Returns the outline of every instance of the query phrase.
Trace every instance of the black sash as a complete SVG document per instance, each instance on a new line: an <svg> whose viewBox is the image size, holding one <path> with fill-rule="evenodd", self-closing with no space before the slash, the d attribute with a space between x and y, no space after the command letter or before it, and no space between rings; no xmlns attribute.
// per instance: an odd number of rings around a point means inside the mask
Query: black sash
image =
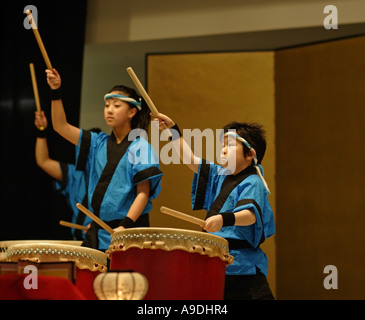
<svg viewBox="0 0 365 320"><path fill-rule="evenodd" d="M100 208L107 189L118 165L128 148L133 141L128 141L128 134L119 145L116 143L116 139L113 132L108 140L107 145L107 162L105 166L93 193L92 200L91 204L95 215L99 216L100 212Z"/></svg>
<svg viewBox="0 0 365 320"><path fill-rule="evenodd" d="M237 186L239 184L249 176L257 173L255 166L251 166L235 175L227 175L223 182L221 190L217 197L214 201L206 215L206 219L214 215L219 214L225 202L230 194ZM246 240L241 240L229 238L225 238L229 243L229 247L231 250L236 249L249 248L253 248L251 244ZM254 200L248 199L243 199L237 203L236 207L249 203L253 203L257 209L259 213L262 222L262 214L261 209L258 204ZM264 226L262 226L262 235L260 240L259 245L264 242L265 238L264 231Z"/></svg>
<svg viewBox="0 0 365 320"><path fill-rule="evenodd" d="M234 189L240 183L249 176L253 174L256 174L256 169L252 166L251 166L235 175L227 175L224 181L223 182L221 190L217 197L214 201L209 210L207 213L206 219L214 215L219 214L223 206L229 195Z"/></svg>
<svg viewBox="0 0 365 320"><path fill-rule="evenodd" d="M113 131L107 142L107 162L96 186L92 198L91 205L93 209L94 214L99 217L101 205L107 189L113 176L116 169L120 161L126 152L128 148L133 141L128 141L128 134L120 144L117 143ZM98 230L95 223L92 223L93 228L92 226L88 231L82 244L82 246L98 249Z"/></svg>

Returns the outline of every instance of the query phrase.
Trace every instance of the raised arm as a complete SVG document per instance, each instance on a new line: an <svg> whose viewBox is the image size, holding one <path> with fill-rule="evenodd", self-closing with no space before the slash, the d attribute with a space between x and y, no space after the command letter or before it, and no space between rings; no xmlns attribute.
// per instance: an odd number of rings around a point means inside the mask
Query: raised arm
<svg viewBox="0 0 365 320"><path fill-rule="evenodd" d="M52 93L52 102L51 106L52 122L54 130L67 140L75 145L79 145L78 144L80 133L80 129L68 123L64 109L62 99L60 94L61 86L61 78L56 69L51 70L47 69L46 71L47 75L47 81L51 89Z"/></svg>
<svg viewBox="0 0 365 320"><path fill-rule="evenodd" d="M179 152L180 158L184 164L197 174L199 169L200 158L196 156L193 152L190 147L183 138L181 135L180 138L172 141L173 145L178 152ZM161 129L165 126L172 130L175 125L174 121L167 116L163 114L159 113L158 117L159 125L160 129Z"/></svg>
<svg viewBox="0 0 365 320"><path fill-rule="evenodd" d="M35 154L36 162L39 167L53 178L60 181L62 180L62 173L59 162L50 158L48 148L47 141L46 137L44 133L46 129L48 124L47 119L44 114L44 111L39 112L35 111L35 119L34 123L38 130L40 130L40 127L43 126L44 130L38 132L41 133L37 135L35 149Z"/></svg>

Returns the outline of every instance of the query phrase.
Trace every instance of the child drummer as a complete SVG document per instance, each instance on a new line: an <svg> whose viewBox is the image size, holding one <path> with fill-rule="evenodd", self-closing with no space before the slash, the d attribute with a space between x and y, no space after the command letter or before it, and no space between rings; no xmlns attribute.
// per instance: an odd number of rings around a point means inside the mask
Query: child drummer
<svg viewBox="0 0 365 320"><path fill-rule="evenodd" d="M76 157L77 169L86 171L88 179L88 209L116 231L132 227L149 227L149 213L152 208L152 201L161 191L160 183L162 175L158 162L158 158L150 144L143 138L139 136L133 140L129 140L130 130L139 128L146 131L150 121L149 109L141 102L135 90L124 86L113 87L105 97L104 118L106 122L112 129L112 133L108 135L102 132L98 134L78 128L68 123L66 117L62 101L61 88L61 78L57 70L46 70L48 83L51 89L52 99L52 121L54 130L76 146ZM109 247L111 238L109 233L93 222L82 245L106 251Z"/></svg>
<svg viewBox="0 0 365 320"><path fill-rule="evenodd" d="M48 121L45 115L44 111L39 112L35 110L35 119L34 124L37 129L36 134L35 157L37 165L50 176L55 179L55 189L61 193L66 199L73 213L71 222L77 224L87 226L91 223L91 219L88 217L76 207L76 203L83 203L87 208L87 199L86 192L87 188L86 181L86 176L85 172L77 170L74 164L58 161L50 158L47 143L47 138L49 130L48 125ZM85 236L84 231L78 230L71 228L74 240L83 240ZM99 128L94 128L90 130L98 133L101 131ZM40 129L42 126L43 130Z"/></svg>
<svg viewBox="0 0 365 320"><path fill-rule="evenodd" d="M230 123L224 127L224 146L221 153L223 166L208 162L195 156L193 152L182 137L179 129L172 119L160 113L158 117L160 128L166 126L171 129L173 144L180 152L181 159L185 159L186 164L194 173L191 192L192 196L192 205L194 210L205 209L207 214L204 230L225 238L229 243L230 253L234 258L234 263L226 267L225 299L229 300L252 299L274 299L266 278L268 270L268 260L260 245L265 239L275 234L275 226L273 213L268 199L269 191L263 177L261 164L266 148L266 142L263 129L260 125L244 123Z"/></svg>

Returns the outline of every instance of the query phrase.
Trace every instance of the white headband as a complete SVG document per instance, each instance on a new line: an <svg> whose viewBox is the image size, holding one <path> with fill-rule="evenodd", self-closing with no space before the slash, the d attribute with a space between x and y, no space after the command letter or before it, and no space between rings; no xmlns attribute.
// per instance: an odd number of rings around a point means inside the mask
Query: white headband
<svg viewBox="0 0 365 320"><path fill-rule="evenodd" d="M141 102L138 102L134 99L123 95L117 94L111 94L109 93L105 95L104 98L105 102L108 99L113 98L130 103L134 105L140 111L142 109L141 106Z"/></svg>

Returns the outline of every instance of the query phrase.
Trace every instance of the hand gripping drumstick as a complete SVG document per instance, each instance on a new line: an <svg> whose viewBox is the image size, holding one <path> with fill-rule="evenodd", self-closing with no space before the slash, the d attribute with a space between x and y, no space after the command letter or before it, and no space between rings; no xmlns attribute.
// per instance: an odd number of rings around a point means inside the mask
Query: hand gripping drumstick
<svg viewBox="0 0 365 320"><path fill-rule="evenodd" d="M190 215L185 214L175 210L162 206L160 209L161 212L165 214L170 215L177 218L196 224L203 228L205 224L205 221L201 219L194 217Z"/></svg>
<svg viewBox="0 0 365 320"><path fill-rule="evenodd" d="M104 229L111 234L115 233L114 232L112 228L110 227L98 217L91 212L81 204L77 202L76 206L78 209L88 216L95 222L98 224Z"/></svg>
<svg viewBox="0 0 365 320"><path fill-rule="evenodd" d="M152 114L156 117L158 117L159 112L158 111L154 104L149 96L141 83L135 73L131 67L128 67L126 70L140 93L152 112ZM172 135L171 132L168 132L169 137L173 136ZM166 125L162 128L164 129L168 129L168 127Z"/></svg>
<svg viewBox="0 0 365 320"><path fill-rule="evenodd" d="M32 25L32 29L35 37L38 44L43 57L47 67L49 70L53 71L53 69L49 58L43 43L37 27L35 24L34 19L30 10L26 10L26 13L29 19L30 24Z"/></svg>
<svg viewBox="0 0 365 320"><path fill-rule="evenodd" d="M59 224L63 226L72 228L80 230L85 230L85 231L89 229L85 226L77 224L72 223L65 221L61 220L60 219Z"/></svg>
<svg viewBox="0 0 365 320"><path fill-rule="evenodd" d="M31 63L29 64L31 76L33 88L34 95L36 106L37 112L41 113L41 109L39 96L37 84L35 72L34 65L35 64ZM45 127L41 126L39 128L41 131L45 129L43 128Z"/></svg>

